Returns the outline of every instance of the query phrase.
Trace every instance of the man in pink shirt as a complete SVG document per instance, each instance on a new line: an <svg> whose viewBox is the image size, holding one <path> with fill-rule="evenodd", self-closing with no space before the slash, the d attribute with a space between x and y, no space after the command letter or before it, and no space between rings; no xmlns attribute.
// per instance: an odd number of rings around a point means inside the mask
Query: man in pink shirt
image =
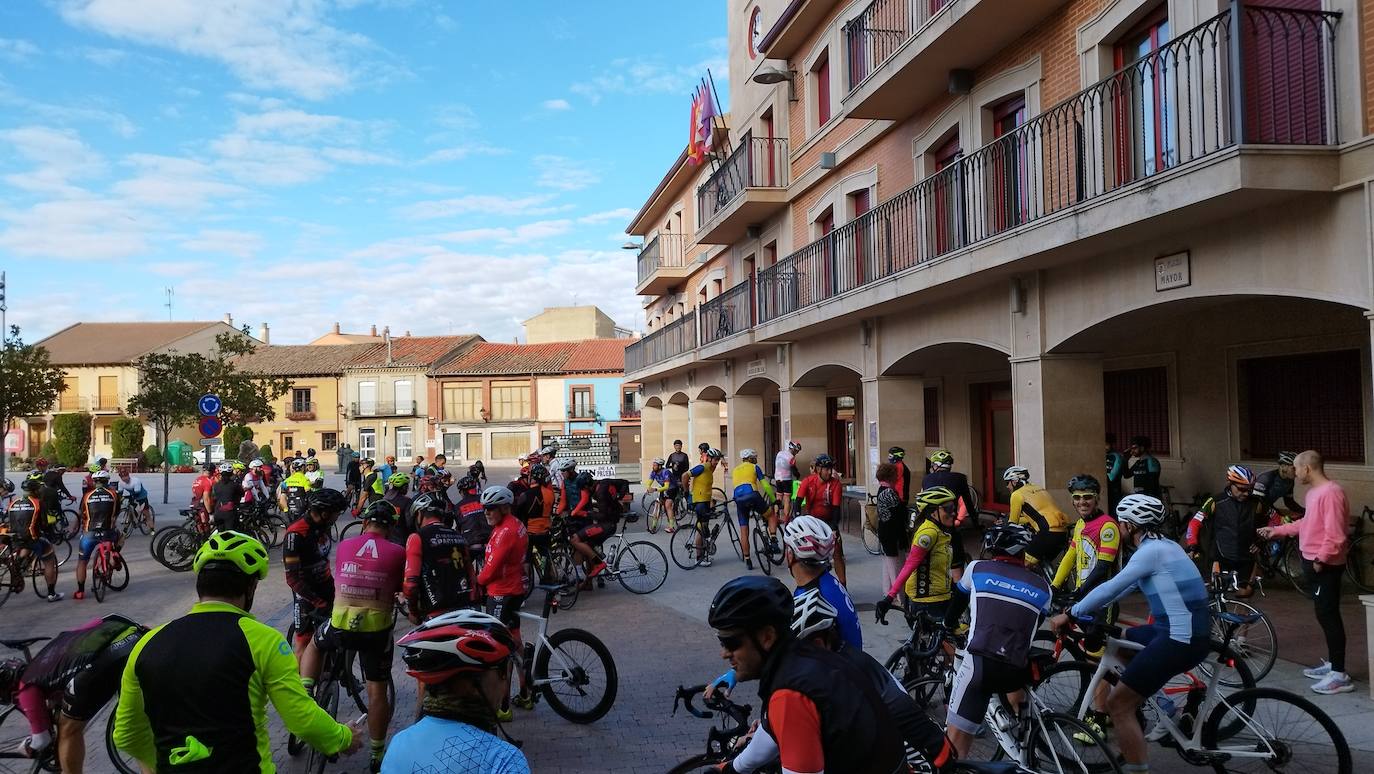
<svg viewBox="0 0 1374 774"><path fill-rule="evenodd" d="M1306 487L1306 514L1302 519L1275 527L1261 528L1258 532L1261 538L1297 536L1305 574L1314 591L1315 617L1324 632L1330 660L1304 671L1305 676L1319 681L1311 687L1314 692L1327 695L1354 691L1354 685L1345 669L1346 634L1340 611L1341 584L1349 543L1349 505L1343 489L1325 476L1323 458L1318 452L1309 450L1297 456L1294 465L1296 481Z"/></svg>

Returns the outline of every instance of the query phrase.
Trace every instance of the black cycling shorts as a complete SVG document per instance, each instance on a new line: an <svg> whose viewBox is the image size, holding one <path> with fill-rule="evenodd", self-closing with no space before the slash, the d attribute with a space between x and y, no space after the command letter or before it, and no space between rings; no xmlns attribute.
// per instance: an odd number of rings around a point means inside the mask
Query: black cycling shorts
<svg viewBox="0 0 1374 774"><path fill-rule="evenodd" d="M613 530L598 522L594 522L576 531L576 535L579 540L591 546L598 546L602 544L613 534Z"/></svg>
<svg viewBox="0 0 1374 774"><path fill-rule="evenodd" d="M1143 650L1136 652L1121 674L1120 682L1142 696L1152 696L1174 677L1190 670L1201 662L1208 654L1210 649L1209 638L1204 636L1188 643L1183 643L1170 638L1168 628L1157 624L1147 624L1127 629L1124 634L1125 639L1145 645Z"/></svg>
<svg viewBox="0 0 1374 774"><path fill-rule="evenodd" d="M1068 545L1069 536L1067 532L1055 532L1040 530L1035 532L1025 551L1026 555L1034 558L1043 564L1050 565L1061 555Z"/></svg>
<svg viewBox="0 0 1374 774"><path fill-rule="evenodd" d="M660 491L660 500L674 500L680 495L680 487L675 486L673 487L669 487Z"/></svg>
<svg viewBox="0 0 1374 774"><path fill-rule="evenodd" d="M292 618L292 624L297 642L302 644L316 631L317 623L320 619L319 613L327 615L329 608L317 608L312 604L300 598L296 598L293 603Z"/></svg>
<svg viewBox="0 0 1374 774"><path fill-rule="evenodd" d="M1019 667L1000 661L969 653L964 658L955 674L950 696L947 723L969 734L976 734L982 723L992 696L1022 690L1028 682L1029 672L1027 667Z"/></svg>
<svg viewBox="0 0 1374 774"><path fill-rule="evenodd" d="M1235 560L1218 555L1217 560L1220 572L1235 572L1239 585L1243 587L1248 586L1255 566L1255 561L1250 558Z"/></svg>
<svg viewBox="0 0 1374 774"><path fill-rule="evenodd" d="M391 629L374 632L351 632L335 630L331 625L330 629L337 638L337 644L357 652L364 679L371 682L386 682L391 673L394 653L394 633Z"/></svg>
<svg viewBox="0 0 1374 774"><path fill-rule="evenodd" d="M486 612L499 620L510 629L517 630L521 627L519 613L525 600L522 596L514 595L506 596L489 596L486 605Z"/></svg>
<svg viewBox="0 0 1374 774"><path fill-rule="evenodd" d="M79 721L90 721L119 690L123 670L134 647L139 642L139 637L127 637L113 644L97 655L87 667L72 677L64 688L61 703L61 710L64 715Z"/></svg>

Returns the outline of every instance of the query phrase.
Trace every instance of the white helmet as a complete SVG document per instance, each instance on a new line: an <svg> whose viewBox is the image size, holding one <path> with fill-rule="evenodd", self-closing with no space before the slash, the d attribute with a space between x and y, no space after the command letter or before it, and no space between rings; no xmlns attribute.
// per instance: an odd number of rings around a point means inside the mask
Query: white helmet
<svg viewBox="0 0 1374 774"><path fill-rule="evenodd" d="M1133 494L1125 497L1119 502L1116 508L1116 515L1119 520L1136 525L1146 530L1153 530L1163 523L1166 511L1162 502L1158 499L1149 495Z"/></svg>
<svg viewBox="0 0 1374 774"><path fill-rule="evenodd" d="M562 458L554 461L553 466L554 470L558 472L564 472L575 469L577 464L576 461L571 458Z"/></svg>
<svg viewBox="0 0 1374 774"><path fill-rule="evenodd" d="M94 471L91 475L93 480L98 481L108 481L110 478L110 471L102 469Z"/></svg>
<svg viewBox="0 0 1374 774"><path fill-rule="evenodd" d="M835 548L835 536L833 530L821 519L808 515L802 515L792 519L785 527L783 536L785 547L790 548L798 560L814 563L825 563L830 561Z"/></svg>
<svg viewBox="0 0 1374 774"><path fill-rule="evenodd" d="M666 464L664 458L660 457L652 459L652 464L656 466L662 466Z"/></svg>
<svg viewBox="0 0 1374 774"><path fill-rule="evenodd" d="M514 501L513 495L510 489L504 486L497 485L487 487L481 494L480 499L482 506L486 508L491 508L501 506L512 506Z"/></svg>
<svg viewBox="0 0 1374 774"><path fill-rule="evenodd" d="M758 454L757 451L751 448L745 448L740 453L740 460L746 460L757 458Z"/></svg>
<svg viewBox="0 0 1374 774"><path fill-rule="evenodd" d="M1023 483L1028 482L1030 478L1030 471L1026 468L1018 465L1014 465L1007 468L1003 475L1003 480L1007 482L1019 481Z"/></svg>
<svg viewBox="0 0 1374 774"><path fill-rule="evenodd" d="M254 459L250 461L249 466L250 469L254 469L261 468L264 464L261 459Z"/></svg>
<svg viewBox="0 0 1374 774"><path fill-rule="evenodd" d="M802 450L802 445L795 441L789 441L787 445L788 450L794 454Z"/></svg>
<svg viewBox="0 0 1374 774"><path fill-rule="evenodd" d="M821 594L820 589L809 589L794 598L794 602L791 627L795 636L803 639L817 633L827 631L835 626L838 612Z"/></svg>

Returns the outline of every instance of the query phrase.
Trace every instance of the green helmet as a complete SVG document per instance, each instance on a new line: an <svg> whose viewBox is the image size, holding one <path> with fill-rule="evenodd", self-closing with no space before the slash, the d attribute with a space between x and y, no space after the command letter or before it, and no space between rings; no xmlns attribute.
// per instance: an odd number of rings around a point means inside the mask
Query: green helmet
<svg viewBox="0 0 1374 774"><path fill-rule="evenodd" d="M410 479L409 475L403 472L396 472L387 479L387 484L393 488L399 488L408 486L410 483Z"/></svg>
<svg viewBox="0 0 1374 774"><path fill-rule="evenodd" d="M225 561L230 562L246 575L254 576L259 580L263 580L267 577L269 564L269 553L258 540L246 534L233 531L218 531L211 534L198 550L193 563L193 570L198 573L209 563Z"/></svg>
<svg viewBox="0 0 1374 774"><path fill-rule="evenodd" d="M946 487L938 486L923 490L915 495L915 502L922 512L936 507L955 502L957 498L953 491Z"/></svg>
<svg viewBox="0 0 1374 774"><path fill-rule="evenodd" d="M101 470L101 465L93 463L89 465L87 469L89 473L94 473Z"/></svg>

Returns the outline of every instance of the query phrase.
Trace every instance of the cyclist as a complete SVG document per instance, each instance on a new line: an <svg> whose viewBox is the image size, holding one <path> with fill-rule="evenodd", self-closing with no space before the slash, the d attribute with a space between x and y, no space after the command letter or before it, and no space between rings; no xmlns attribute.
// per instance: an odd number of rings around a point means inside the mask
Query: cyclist
<svg viewBox="0 0 1374 774"><path fill-rule="evenodd" d="M570 544L576 558L580 560L586 574L583 589L590 589L592 580L605 570L606 566L596 549L613 534L621 512L618 497L624 486L606 480L596 481L590 471L581 471L575 479L579 495L578 500L569 513L569 524Z"/></svg>
<svg viewBox="0 0 1374 774"><path fill-rule="evenodd" d="M0 704L15 703L28 720L30 734L20 745L19 752L29 757L39 757L52 742L52 718L48 707L59 708L55 719L59 730L56 755L60 770L69 774L81 774L85 764L85 730L88 723L116 693L123 669L133 647L148 629L119 615L110 615L57 635L28 662L18 658L0 660Z"/></svg>
<svg viewBox="0 0 1374 774"><path fill-rule="evenodd" d="M1025 563L1032 568L1042 564L1046 567L1057 566L1055 562L1068 543L1068 530L1069 520L1054 501L1049 492L1040 486L1030 483L1030 473L1025 467L1013 465L1004 470L1003 478L1010 490L1008 522L1021 524L1031 530L1033 538L1024 555Z"/></svg>
<svg viewBox="0 0 1374 774"><path fill-rule="evenodd" d="M958 755L967 755L973 738L978 732L993 694L1018 694L1028 681L1031 643L1043 615L1050 610L1052 595L1048 583L1043 576L1025 566L1022 558L1033 537L1031 531L1020 524L1000 523L988 528L984 537L984 560L972 562L955 585L960 593L948 610L946 622L955 621L966 606L971 608L971 621L966 655L956 671L950 693L947 732Z"/></svg>
<svg viewBox="0 0 1374 774"><path fill-rule="evenodd" d="M236 530L239 522L239 506L244 496L243 487L234 476L232 463L225 461L218 465L218 478L206 494L204 500L204 506L207 513L213 521L216 529L223 530Z"/></svg>
<svg viewBox="0 0 1374 774"><path fill-rule="evenodd" d="M394 737L381 766L382 774L411 774L418 771L457 774L529 774L530 770L523 754L513 745L497 737L497 713L509 695L509 673L512 660L520 654L518 642L499 620L482 612L465 610L452 612L426 622L397 641L409 674L424 686L420 720Z"/></svg>
<svg viewBox="0 0 1374 774"><path fill-rule="evenodd" d="M509 629L517 647L522 652L519 614L525 595L524 563L528 548L526 529L512 514L514 499L510 490L503 486L491 486L483 491L481 498L485 519L492 531L485 547L485 562L476 580L486 595L486 612L497 619ZM522 672L516 704L524 709L534 709L533 694ZM509 711L503 706L501 710L503 715Z"/></svg>
<svg viewBox="0 0 1374 774"><path fill-rule="evenodd" d="M862 633L856 610L849 594L829 570L835 544L835 534L825 522L813 516L799 514L784 527L784 559L797 586L796 594L815 589L838 611L838 628L843 641L862 649Z"/></svg>
<svg viewBox="0 0 1374 774"><path fill-rule="evenodd" d="M801 478L796 466L795 457L801 450L801 444L789 440L783 449L779 451L774 460L774 477L777 495L781 503L781 518L784 523L791 519L791 513L792 489L795 481Z"/></svg>
<svg viewBox="0 0 1374 774"><path fill-rule="evenodd" d="M673 447L674 451L668 455L665 461L665 466L675 479L680 481L682 477L689 469L691 465L689 456L683 450L683 443L680 439L673 442Z"/></svg>
<svg viewBox="0 0 1374 774"><path fill-rule="evenodd" d="M846 570L842 542L838 529L839 525L842 484L835 470L835 462L829 454L821 454L814 459L814 471L803 480L799 486L796 498L805 501L806 513L819 518L827 523L835 533L836 540L833 561L834 571L841 584L847 585Z"/></svg>
<svg viewBox="0 0 1374 774"><path fill-rule="evenodd" d="M907 768L901 737L892 718L868 679L843 657L794 636L791 626L794 604L793 596L779 580L751 574L726 582L715 595L708 613L708 623L717 631L722 657L730 663L740 681L759 680L759 694L763 704L759 727L776 741L782 770L790 772L826 772L838 774L849 772L905 772ZM732 771L728 762L722 770Z"/></svg>
<svg viewBox="0 0 1374 774"><path fill-rule="evenodd" d="M736 505L736 520L742 536L747 536L751 516L756 513L762 517L766 515L770 552L776 550L777 540L777 517L765 501L761 492L762 484L766 479L762 470L758 463L758 452L751 448L746 448L740 452L741 463L732 470L732 495ZM750 540L744 539L740 541L743 557L748 569L754 569L749 546Z"/></svg>
<svg viewBox="0 0 1374 774"><path fill-rule="evenodd" d="M701 462L682 475L682 485L690 493L692 506L696 519L697 532L695 539L698 557L698 564L709 567L712 563L712 556L701 556L704 543L704 535L709 528L709 523L713 515L712 503L713 497L712 491L715 471L723 457L723 452L713 447L709 447L701 453Z"/></svg>
<svg viewBox="0 0 1374 774"><path fill-rule="evenodd" d="M191 490L192 498L191 509L203 512L205 500L217 478L217 469L214 465L207 463L201 466L201 474L193 481Z"/></svg>
<svg viewBox="0 0 1374 774"><path fill-rule="evenodd" d="M887 462L895 467L896 471L893 488L900 499L903 506L908 505L912 494L911 485L911 472L904 462L906 453L903 447L894 446L888 450Z"/></svg>
<svg viewBox="0 0 1374 774"><path fill-rule="evenodd" d="M248 463L246 472L242 478L242 485L245 491L245 502L252 504L261 508L265 508L268 497L265 481L264 466L260 459L253 459Z"/></svg>
<svg viewBox="0 0 1374 774"><path fill-rule="evenodd" d="M484 552L484 547L490 535L490 529L486 521L480 495L475 480L470 476L465 476L457 482L459 500L456 505L457 515L456 525L467 542L471 556L474 560L479 560Z"/></svg>
<svg viewBox="0 0 1374 774"><path fill-rule="evenodd" d="M54 547L48 537L49 513L40 495L42 486L39 479L27 478L21 483L23 493L11 501L7 511L10 539L15 542L13 547L21 553L30 552L42 562L47 591L46 600L52 603L63 599L63 594L55 591L58 570Z"/></svg>
<svg viewBox="0 0 1374 774"><path fill-rule="evenodd" d="M1277 456L1278 467L1257 476L1253 489L1254 495L1263 500L1268 508L1275 508L1279 500L1283 501L1288 512L1300 518L1305 512L1305 508L1294 499L1295 462L1297 454L1290 451L1280 451Z"/></svg>
<svg viewBox="0 0 1374 774"><path fill-rule="evenodd" d="M577 470L575 461L569 458L564 458L554 461L552 469L556 486L555 493L555 514L566 517L581 498L576 481Z"/></svg>
<svg viewBox="0 0 1374 774"><path fill-rule="evenodd" d="M1121 537L1119 524L1099 507L1101 486L1097 479L1087 474L1078 474L1069 481L1068 487L1075 511L1078 517L1066 552L1060 562L1051 585L1058 591L1072 576L1074 597L1080 598L1111 577L1117 568ZM1117 606L1110 606L1105 621L1115 623Z"/></svg>
<svg viewBox="0 0 1374 774"><path fill-rule="evenodd" d="M897 596L904 591L908 602L908 615L915 616L923 611L936 620L946 619L954 584L962 577L965 558L962 543L953 535L958 505L956 495L946 487L935 487L917 493L915 500L919 521L906 560L884 596L876 605L876 620L882 622L895 603Z"/></svg>
<svg viewBox="0 0 1374 774"><path fill-rule="evenodd" d="M410 620L415 623L473 604L476 585L466 543L461 533L446 523L445 503L433 493L423 493L412 502L412 513L418 529L407 538L405 578L402 593L408 603Z"/></svg>
<svg viewBox="0 0 1374 774"><path fill-rule="evenodd" d="M382 499L385 493L384 486L384 480L376 469L376 461L369 457L361 459L360 466L362 479L356 502L352 510L352 515L359 516L370 502Z"/></svg>
<svg viewBox="0 0 1374 774"><path fill-rule="evenodd" d="M318 488L323 484L324 474L320 467L318 459L312 455L306 459L305 472L305 476L310 482L312 488ZM380 472L378 477L381 478Z"/></svg>
<svg viewBox="0 0 1374 774"><path fill-rule="evenodd" d="M92 486L82 497L79 512L82 534L76 572L77 589L73 596L74 601L85 599L84 589L89 559L101 542L114 542L116 552L123 546L123 535L115 526L122 503L122 498L117 488L110 483L110 471L98 470L92 473Z"/></svg>
<svg viewBox="0 0 1374 774"><path fill-rule="evenodd" d="M199 601L189 614L150 631L134 648L123 673L113 735L114 744L153 771L275 772L264 705L270 700L290 732L326 754L351 754L359 748L362 731L336 722L310 698L296 673L296 661L279 633L250 615L257 586L268 575L269 555L263 545L247 534L229 531L213 533L199 549L193 564Z"/></svg>
<svg viewBox="0 0 1374 774"><path fill-rule="evenodd" d="M410 507L413 500L408 495L411 480L408 474L401 472L395 472L386 480L387 492L382 499L394 508L399 516L392 531L391 540L401 545L405 543L408 537L415 529L415 525L410 516Z"/></svg>
<svg viewBox="0 0 1374 774"><path fill-rule="evenodd" d="M555 496L548 468L543 465L536 465L531 468L530 474L529 497L538 503L538 511L530 511L527 503L526 508L527 518L526 526L531 553L537 549L546 560L551 551L550 534ZM540 567L541 577L548 577L548 567Z"/></svg>
<svg viewBox="0 0 1374 774"><path fill-rule="evenodd" d="M962 473L955 472L951 469L955 463L955 458L948 450L940 449L931 453L927 459L931 470L922 479L922 490L938 487L944 487L952 491L958 500L958 515L955 526L961 525L970 517L976 518L977 512L966 475Z"/></svg>
<svg viewBox="0 0 1374 774"><path fill-rule="evenodd" d="M1100 619L1102 609L1138 588L1146 595L1153 622L1126 630L1125 637L1146 647L1140 652L1122 651L1121 656L1129 662L1107 698L1106 711L1110 716L1125 763L1123 772L1148 772L1147 747L1136 714L1146 698L1158 692L1168 680L1198 665L1208 653L1211 622L1206 588L1196 567L1180 546L1160 533L1166 510L1158 498L1138 494L1125 496L1115 511L1126 540L1135 547L1135 553L1115 577L1099 585L1067 612L1056 616L1050 623L1057 632L1066 631L1071 620L1090 623Z"/></svg>
<svg viewBox="0 0 1374 774"><path fill-rule="evenodd" d="M1107 486L1108 499L1107 501L1108 511L1112 511L1123 495L1122 486L1122 481L1126 465L1126 458L1116 448L1116 434L1108 432L1105 437L1105 447Z"/></svg>
<svg viewBox="0 0 1374 774"><path fill-rule="evenodd" d="M1226 486L1221 494L1208 498L1190 520L1186 532L1186 542L1189 555L1200 555L1199 541L1203 524L1211 520L1212 557L1222 572L1234 572L1239 586L1236 597L1245 598L1254 594L1251 582L1256 566L1254 554L1257 550L1257 528L1264 525L1263 519L1268 507L1262 498L1253 496L1254 474L1248 467L1232 464L1226 471Z"/></svg>
<svg viewBox="0 0 1374 774"><path fill-rule="evenodd" d="M149 532L154 530L154 514L149 502L149 497L146 488L140 479L132 475L128 467L121 467L118 472L118 481L117 488L122 498L132 501L136 512L142 519Z"/></svg>
<svg viewBox="0 0 1374 774"><path fill-rule="evenodd" d="M95 486L94 478L93 474L100 471L108 472L108 458L98 458L95 463L88 466L86 475L83 480L82 486L83 494Z"/></svg>
<svg viewBox="0 0 1374 774"><path fill-rule="evenodd" d="M679 484L679 478L674 475L672 471L665 467L666 461L662 458L657 458L653 460L648 482L648 490L652 492L657 491L658 495L657 499L666 517L666 533L671 534L676 531L676 501L681 491Z"/></svg>
<svg viewBox="0 0 1374 774"><path fill-rule="evenodd" d="M397 471L396 458L394 455L386 455L382 464L377 467L377 471L385 487L389 485L388 482L391 476Z"/></svg>
<svg viewBox="0 0 1374 774"><path fill-rule="evenodd" d="M319 656L311 641L318 624L327 617L333 603L335 590L329 559L332 527L339 515L347 506L347 501L338 490L324 489L307 495L306 514L287 527L283 539L282 558L286 582L293 594L293 625L295 632L295 653L308 687L313 684L319 670Z"/></svg>
<svg viewBox="0 0 1374 774"><path fill-rule="evenodd" d="M330 619L316 636L317 647L343 647L356 651L367 688L367 724L370 736L370 756L373 772L379 770L392 711L387 689L392 664L394 609L396 598L402 587L406 558L406 550L388 539L399 515L392 504L383 500L371 503L364 512L361 534L342 541L336 550L334 576L336 589Z"/></svg>
<svg viewBox="0 0 1374 774"><path fill-rule="evenodd" d="M40 457L35 463L36 470L40 475L43 484L66 500L71 501L77 499L66 487L63 476L66 471L66 467L62 465L50 466L49 460Z"/></svg>
<svg viewBox="0 0 1374 774"><path fill-rule="evenodd" d="M279 506L282 513L287 514L292 520L302 518L306 513L307 496L311 490L309 479L304 475L305 465L303 460L293 459L291 463L292 473L283 480L279 494Z"/></svg>
<svg viewBox="0 0 1374 774"><path fill-rule="evenodd" d="M1162 489L1160 481L1161 468L1157 459L1150 452L1151 441L1147 436L1139 435L1132 438L1129 453L1130 457L1122 476L1133 480L1135 493L1145 494L1158 499L1162 499Z"/></svg>

